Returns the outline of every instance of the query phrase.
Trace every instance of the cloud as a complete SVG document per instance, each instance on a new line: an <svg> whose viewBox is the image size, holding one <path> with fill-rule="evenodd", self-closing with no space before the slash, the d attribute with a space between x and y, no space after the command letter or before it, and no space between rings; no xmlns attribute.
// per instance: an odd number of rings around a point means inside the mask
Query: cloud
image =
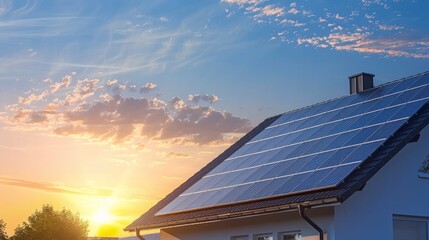
<svg viewBox="0 0 429 240"><path fill-rule="evenodd" d="M32 181L20 179L5 177L0 177L0 185L15 187L19 187L29 189L51 193L65 194L94 197L113 197L118 198L115 194L113 190L105 188L74 188L62 185L57 183L45 182ZM156 200L160 198L160 196L148 196L140 194L130 194L118 196L120 198L126 199L129 198L143 200Z"/></svg>
<svg viewBox="0 0 429 240"><path fill-rule="evenodd" d="M135 143L133 147L138 150L141 151L143 151L147 149L145 144L141 143Z"/></svg>
<svg viewBox="0 0 429 240"><path fill-rule="evenodd" d="M374 54L382 54L392 56L418 58L429 58L428 48L429 44L429 39L423 40L393 39L372 39L368 33L357 33L349 34L333 33L324 37L315 37L302 39L298 39L298 44L309 44L318 47L324 47L322 48L330 47L337 50L349 51L353 51L361 53ZM414 52L413 49L423 49L426 51L418 52Z"/></svg>
<svg viewBox="0 0 429 240"><path fill-rule="evenodd" d="M246 4L251 5L256 5L262 2L262 0L223 0L220 2L224 2L232 4L237 4L241 6L242 6Z"/></svg>
<svg viewBox="0 0 429 240"><path fill-rule="evenodd" d="M341 14L336 14L335 17L335 19L342 20L344 20L346 18L340 15Z"/></svg>
<svg viewBox="0 0 429 240"><path fill-rule="evenodd" d="M238 10L242 11L245 15L250 15L257 22L268 26L271 31L288 33L282 36L274 36L270 33L268 42L277 41L288 44L296 44L302 46L324 48L340 51L351 51L364 54L377 54L382 56L418 58L428 58L429 50L426 44L429 40L423 33L427 30L420 27L428 19L420 16L415 24L411 24L403 20L406 13L408 18L414 18L410 11L404 12L402 5L397 5L398 1L390 1L378 0L368 0L340 2L335 7L327 6L323 8L312 2L292 2L286 3L279 1L275 2L244 0L222 0L221 2L238 6ZM407 3L410 9L416 8L416 4ZM404 17L398 18L398 14Z"/></svg>
<svg viewBox="0 0 429 240"><path fill-rule="evenodd" d="M148 6L156 3L134 4L128 10L107 14L111 17L109 21L96 21L95 17L78 14L86 11L75 11L69 8L64 8L44 14L33 14L29 16L18 16L11 14L5 14L0 23L1 36L0 41L7 51L3 51L0 60L0 70L3 74L1 78L9 78L26 77L39 78L47 73L51 76L58 77L71 70L104 80L109 78L123 76L128 73L135 73L140 76L150 73L157 73L172 69L179 68L205 61L214 53L227 52L231 47L231 43L236 43L237 38L242 38L241 34L224 25L217 25L211 28L203 28L204 23L223 14L218 11L213 11L214 2L203 8L189 8L185 14L175 12L170 16L164 15L153 16ZM87 37L87 41L55 41L58 37L66 39L73 39L83 34ZM41 48L37 45L44 44L51 45L52 40L56 45L52 48ZM29 42L31 46L25 46L16 42ZM42 43L33 39L47 39ZM35 10L39 12L44 10L38 6ZM79 7L86 8L90 7L86 4ZM190 42L198 43L188 47ZM28 51L29 47L33 47L33 51ZM76 16L74 17L54 17L61 16ZM32 18L39 15L44 17ZM13 51L7 47L14 47ZM140 12L138 16L134 12Z"/></svg>
<svg viewBox="0 0 429 240"><path fill-rule="evenodd" d="M191 101L195 103L199 103L200 101L204 101L209 103L213 103L219 101L219 97L215 95L211 94L199 95L201 94L196 94L194 95L189 95L188 97L189 101Z"/></svg>
<svg viewBox="0 0 429 240"><path fill-rule="evenodd" d="M56 92L62 88L68 87L70 85L72 78L71 76L67 75L65 76L64 76L61 82L57 82L51 85L50 87L50 91L51 93L55 93Z"/></svg>
<svg viewBox="0 0 429 240"><path fill-rule="evenodd" d="M156 84L152 83L146 83L145 85L140 88L140 93L146 93L154 90L157 86Z"/></svg>
<svg viewBox="0 0 429 240"><path fill-rule="evenodd" d="M293 8L290 9L289 8L288 13L293 14L295 15L299 13L299 11L297 9L293 7Z"/></svg>
<svg viewBox="0 0 429 240"><path fill-rule="evenodd" d="M267 16L281 16L285 14L284 9L285 8L280 7L276 7L273 5L266 5L268 6L264 6L260 11L260 14Z"/></svg>
<svg viewBox="0 0 429 240"><path fill-rule="evenodd" d="M295 20L285 19L283 20L279 23L286 25L291 25L296 27L300 27L305 25L306 24L297 21Z"/></svg>
<svg viewBox="0 0 429 240"><path fill-rule="evenodd" d="M136 92L137 90L137 86L133 84L129 84L131 85L127 85L129 91L132 92Z"/></svg>
<svg viewBox="0 0 429 240"><path fill-rule="evenodd" d="M23 148L16 147L12 147L4 145L0 145L0 148L8 150L23 152L27 151Z"/></svg>
<svg viewBox="0 0 429 240"><path fill-rule="evenodd" d="M391 31L396 30L400 30L404 28L405 27L393 25L380 25L378 26L380 30Z"/></svg>
<svg viewBox="0 0 429 240"><path fill-rule="evenodd" d="M242 133L248 130L250 125L248 120L236 117L229 113L219 111L209 107L181 105L179 108L177 104L182 101L176 99L175 104L169 107L166 102L157 99L137 98L123 98L119 96L112 100L107 102L98 102L91 105L88 108L77 111L67 112L65 115L65 121L71 123L65 126L55 129L54 132L61 135L85 135L103 140L112 139L116 141L122 141L131 137L138 125L141 129L139 136L147 139L156 140L171 140L180 143L209 144L214 142L218 142L224 139L224 134L231 133Z"/></svg>
<svg viewBox="0 0 429 240"><path fill-rule="evenodd" d="M40 182L4 177L0 177L0 184L3 185L10 186L19 187L42 191L46 192L66 194L79 195L96 196L100 196L104 197L112 195L113 191L106 189L101 188L89 189L81 188L83 189L76 189L67 187L52 183L46 182Z"/></svg>
<svg viewBox="0 0 429 240"><path fill-rule="evenodd" d="M42 100L48 95L48 91L43 91L42 93L38 94L31 93L29 96L25 97L20 97L18 98L18 102L21 104L28 105L34 102L37 102Z"/></svg>
<svg viewBox="0 0 429 240"><path fill-rule="evenodd" d="M108 142L119 143L130 141L138 142L142 139L153 141L173 142L177 144L220 144L230 141L232 136L243 134L251 128L249 120L235 116L228 112L209 107L197 105L201 102L213 103L220 100L217 96L212 94L197 94L189 95L189 100L194 105L189 105L179 97L173 97L170 101L165 101L156 97L137 97L123 96L121 91L111 96L108 92L113 88L119 86L127 86L117 81L111 82L109 87L103 87L98 79L87 79L72 81L69 76L65 76L62 81L45 86L50 90L39 90L43 94L34 93L26 98L19 98L18 103L10 105L6 108L7 112L5 123L18 129L31 127L49 129L57 135L97 139ZM144 86L147 91L155 89L157 85L149 83ZM34 101L44 99L43 104ZM59 87L64 90L59 92Z"/></svg>
<svg viewBox="0 0 429 240"><path fill-rule="evenodd" d="M121 94L127 87L127 85L125 84L118 84L120 83L113 85L111 87L111 91L115 94Z"/></svg>
<svg viewBox="0 0 429 240"><path fill-rule="evenodd" d="M100 88L102 88L97 84L99 83L99 79L85 79L81 80L78 80L76 87L75 87L71 93L67 94L64 100L65 101L65 105L69 105L77 102L81 102L81 101L86 99L89 97L93 96L96 90Z"/></svg>
<svg viewBox="0 0 429 240"><path fill-rule="evenodd" d="M109 79L106 83L107 86L111 86L117 84L118 82L118 80L114 79L110 80Z"/></svg>
<svg viewBox="0 0 429 240"><path fill-rule="evenodd" d="M48 115L51 114L55 114L55 112L45 111L37 111L18 107L13 110L14 114L12 118L11 119L14 124L33 124L44 123L48 122Z"/></svg>
<svg viewBox="0 0 429 240"><path fill-rule="evenodd" d="M31 56L36 56L38 53L33 49L27 49L28 55L28 56L33 57Z"/></svg>
<svg viewBox="0 0 429 240"><path fill-rule="evenodd" d="M186 159L191 157L191 155L186 153L174 152L158 152L157 154L158 156L163 158L164 159Z"/></svg>
<svg viewBox="0 0 429 240"><path fill-rule="evenodd" d="M230 4L235 4L242 8L246 9L247 13L252 14L254 18L269 17L279 17L284 15L285 13L285 8L283 7L279 7L273 4L271 4L263 5L265 4L263 0L221 0L221 2L224 2Z"/></svg>

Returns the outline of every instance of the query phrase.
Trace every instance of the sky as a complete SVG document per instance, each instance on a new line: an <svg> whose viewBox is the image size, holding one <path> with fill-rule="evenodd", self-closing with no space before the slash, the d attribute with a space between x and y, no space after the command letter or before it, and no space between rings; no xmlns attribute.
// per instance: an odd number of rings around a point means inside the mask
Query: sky
<svg viewBox="0 0 429 240"><path fill-rule="evenodd" d="M57 209L66 208L78 213L90 223L90 236L126 236L122 229L205 165L265 118L311 104L348 94L348 76L362 72L374 73L376 85L429 70L429 14L429 2L425 0L372 0L338 1L304 0L285 1L273 0L204 0L188 2L177 0L95 0L53 1L0 0L0 218L6 222L8 235L33 212L44 204L51 204Z"/></svg>

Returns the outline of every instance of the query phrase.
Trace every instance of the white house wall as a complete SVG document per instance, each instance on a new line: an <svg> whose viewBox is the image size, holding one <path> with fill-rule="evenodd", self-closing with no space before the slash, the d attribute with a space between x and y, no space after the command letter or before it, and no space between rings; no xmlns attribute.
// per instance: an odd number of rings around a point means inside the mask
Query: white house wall
<svg viewBox="0 0 429 240"><path fill-rule="evenodd" d="M341 205L335 207L335 235L337 240L348 239L346 240L379 239L393 239L393 222L392 218L393 214L413 216L429 217L429 179L418 178L418 170L429 153L429 127L426 127L422 132L421 136L418 142L408 144L393 158L370 180L362 191L357 192L353 195Z"/></svg>
<svg viewBox="0 0 429 240"><path fill-rule="evenodd" d="M161 240L229 240L232 236L245 235L249 235L249 240L253 239L253 235L256 234L273 233L274 237L274 240L278 240L278 233L290 231L301 231L304 240L309 240L318 239L318 232L300 217L297 211L282 213L232 220L182 227L170 228L161 230ZM306 210L306 212L324 231L328 233L328 240L334 240L329 236L329 232L333 232L333 207Z"/></svg>

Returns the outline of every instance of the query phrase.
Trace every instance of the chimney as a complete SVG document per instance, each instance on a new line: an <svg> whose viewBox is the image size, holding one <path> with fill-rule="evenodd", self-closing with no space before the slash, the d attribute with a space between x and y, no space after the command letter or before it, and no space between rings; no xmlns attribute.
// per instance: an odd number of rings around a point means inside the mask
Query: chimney
<svg viewBox="0 0 429 240"><path fill-rule="evenodd" d="M374 74L366 73L362 72L362 73L357 74L347 77L349 78L350 86L350 94L359 93L367 90L373 88L373 79L375 75Z"/></svg>

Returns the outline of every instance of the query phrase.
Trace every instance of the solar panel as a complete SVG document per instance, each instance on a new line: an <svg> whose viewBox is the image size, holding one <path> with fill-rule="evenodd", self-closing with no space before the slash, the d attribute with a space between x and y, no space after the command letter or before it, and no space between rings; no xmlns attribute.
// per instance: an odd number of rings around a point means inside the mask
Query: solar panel
<svg viewBox="0 0 429 240"><path fill-rule="evenodd" d="M176 198L157 213L159 215L255 200L298 193L313 190L335 187L389 138L414 114L429 100L429 74L425 74L379 86L364 92L347 96L283 114L276 120Z"/></svg>

